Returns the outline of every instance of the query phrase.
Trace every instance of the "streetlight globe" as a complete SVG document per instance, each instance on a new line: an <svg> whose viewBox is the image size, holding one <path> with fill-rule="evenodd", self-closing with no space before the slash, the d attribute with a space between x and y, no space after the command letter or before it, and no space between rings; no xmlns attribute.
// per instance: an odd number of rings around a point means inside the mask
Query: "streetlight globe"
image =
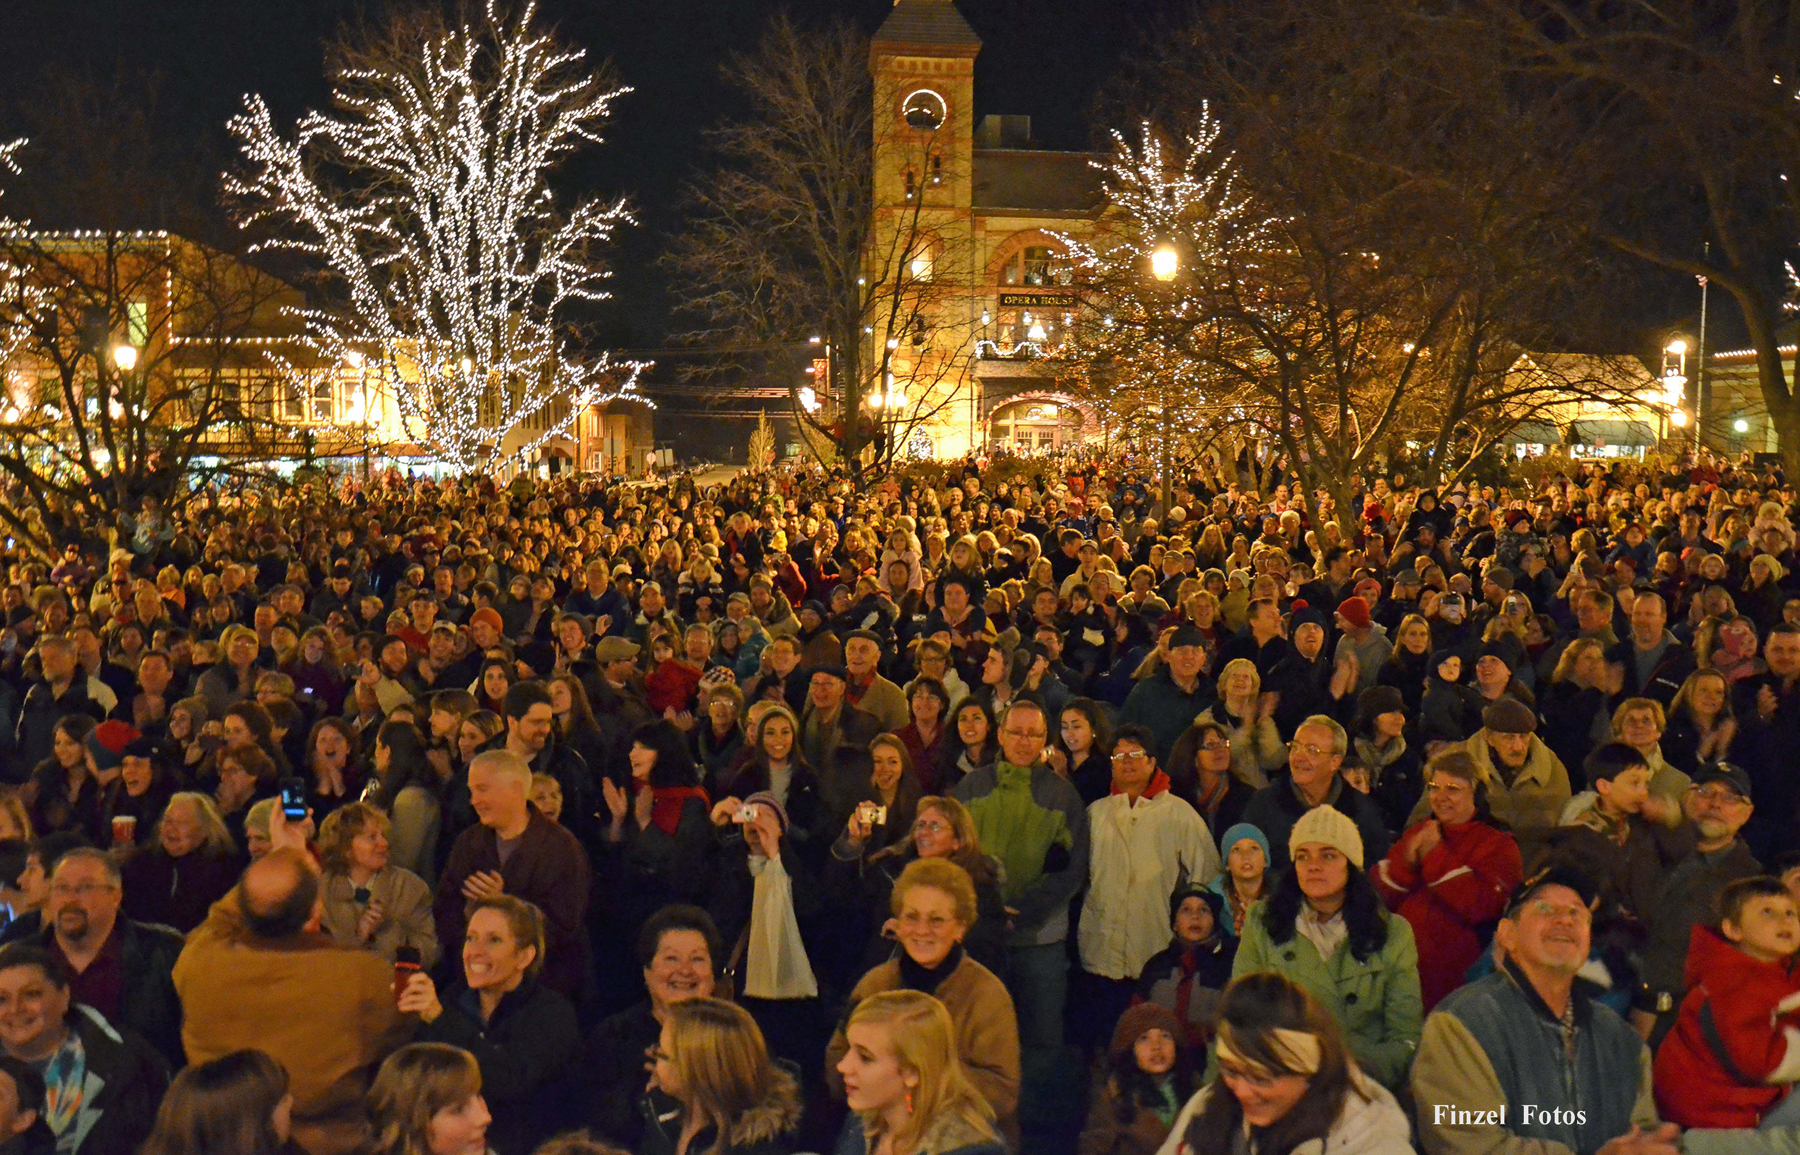
<svg viewBox="0 0 1800 1155"><path fill-rule="evenodd" d="M1684 339L1677 338L1673 340L1665 347L1665 351L1671 355L1679 357L1685 355L1687 351L1687 344Z"/></svg>
<svg viewBox="0 0 1800 1155"><path fill-rule="evenodd" d="M1677 428L1684 428L1688 425L1689 417L1685 410L1679 409L1675 409L1670 414L1670 421L1673 426Z"/></svg>
<svg viewBox="0 0 1800 1155"><path fill-rule="evenodd" d="M121 344L113 347L111 354L115 364L120 370L131 371L137 365L139 356L137 348L128 344Z"/></svg>
<svg viewBox="0 0 1800 1155"><path fill-rule="evenodd" d="M1749 432L1749 424L1747 420L1743 418L1739 418L1733 422L1734 431L1741 434Z"/></svg>
<svg viewBox="0 0 1800 1155"><path fill-rule="evenodd" d="M1174 279L1179 267L1179 256L1173 246L1165 243L1151 253L1151 265L1153 274L1158 280L1167 281Z"/></svg>

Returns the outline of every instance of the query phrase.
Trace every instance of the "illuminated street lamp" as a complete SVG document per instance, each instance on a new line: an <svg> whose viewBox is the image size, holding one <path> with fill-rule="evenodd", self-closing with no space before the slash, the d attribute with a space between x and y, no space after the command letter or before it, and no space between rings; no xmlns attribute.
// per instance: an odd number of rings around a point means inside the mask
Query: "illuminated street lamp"
<svg viewBox="0 0 1800 1155"><path fill-rule="evenodd" d="M118 369L128 372L134 369L138 363L139 353L137 348L128 344L120 344L112 347L111 354L114 362Z"/></svg>
<svg viewBox="0 0 1800 1155"><path fill-rule="evenodd" d="M1172 245L1165 243L1154 250L1151 255L1151 264L1153 275L1159 280L1167 282L1176 276L1179 266L1179 255Z"/></svg>

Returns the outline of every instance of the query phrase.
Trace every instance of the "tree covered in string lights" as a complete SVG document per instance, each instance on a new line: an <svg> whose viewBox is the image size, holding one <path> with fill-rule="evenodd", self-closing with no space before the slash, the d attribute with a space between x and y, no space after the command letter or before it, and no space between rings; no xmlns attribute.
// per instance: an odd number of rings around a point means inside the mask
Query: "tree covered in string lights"
<svg viewBox="0 0 1800 1155"><path fill-rule="evenodd" d="M1164 481L1164 501L1170 503L1176 464L1209 442L1227 412L1241 414L1243 399L1215 362L1241 334L1221 322L1212 289L1225 277L1249 272L1270 244L1271 222L1237 175L1231 153L1221 145L1221 128L1203 107L1194 130L1170 141L1145 122L1135 142L1115 130L1111 156L1098 162L1110 208L1105 227L1091 238L1063 236L1082 307L1065 353L1083 394L1096 406L1108 430L1155 458Z"/></svg>
<svg viewBox="0 0 1800 1155"><path fill-rule="evenodd" d="M405 434L466 471L490 471L513 454L527 454L568 429L581 410L632 392L644 365L585 348L580 329L585 307L608 297L600 252L630 216L623 200L555 202L548 178L574 150L598 142L614 101L629 90L613 85L576 50L534 27L534 5L513 11L491 0L461 24L420 28L415 14L377 45L346 48L335 70L332 109L302 116L292 136L282 133L262 98L251 95L230 127L240 143L247 171L227 176L227 190L242 207L241 224L270 226L264 246L300 253L322 267L325 303L301 311L311 351L326 365L349 367L394 399ZM295 363L289 370L300 376L317 371Z"/></svg>

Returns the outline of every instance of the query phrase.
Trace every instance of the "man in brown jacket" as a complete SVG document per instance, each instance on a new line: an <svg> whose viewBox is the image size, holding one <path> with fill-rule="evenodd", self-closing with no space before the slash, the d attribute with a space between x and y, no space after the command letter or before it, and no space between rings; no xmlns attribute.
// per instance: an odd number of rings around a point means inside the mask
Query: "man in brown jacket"
<svg viewBox="0 0 1800 1155"><path fill-rule="evenodd" d="M522 757L508 750L489 750L472 758L468 772L471 805L480 823L462 832L453 844L437 889L434 909L439 941L447 955L459 956L466 931L466 905L478 899L504 893L536 904L545 918L545 960L541 981L573 1000L581 999L589 970L585 924L591 868L580 842L566 829L547 818L528 802L532 768ZM549 706L534 706L526 718L509 720L509 727L522 724L549 725Z"/></svg>
<svg viewBox="0 0 1800 1155"><path fill-rule="evenodd" d="M392 967L373 952L341 948L319 930L323 912L318 872L277 809L270 827L277 849L248 868L237 887L213 906L205 923L192 932L172 974L183 1009L183 1040L190 1063L201 1064L239 1049L254 1048L268 1053L287 1070L293 1103L293 1136L312 1155L346 1155L356 1149L366 1125L362 1101L372 1067L410 1035L412 1025L395 1010Z"/></svg>

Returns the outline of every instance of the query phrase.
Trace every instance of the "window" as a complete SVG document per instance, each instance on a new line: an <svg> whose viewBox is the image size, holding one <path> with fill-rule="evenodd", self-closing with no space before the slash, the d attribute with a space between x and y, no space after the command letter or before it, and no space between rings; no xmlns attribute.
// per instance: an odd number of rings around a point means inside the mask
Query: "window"
<svg viewBox="0 0 1800 1155"><path fill-rule="evenodd" d="M1057 250L1046 246L1030 246L1013 255L1002 269L1001 284L1005 286L1026 287L1052 287L1069 285L1071 278L1066 257Z"/></svg>
<svg viewBox="0 0 1800 1155"><path fill-rule="evenodd" d="M912 279L919 281L930 280L933 274L934 260L933 256L928 249L913 256L909 263L909 272Z"/></svg>
<svg viewBox="0 0 1800 1155"><path fill-rule="evenodd" d="M127 304L127 322L128 344L141 348L148 344L149 328L148 303L141 301L132 301Z"/></svg>
<svg viewBox="0 0 1800 1155"><path fill-rule="evenodd" d="M317 423L328 423L332 421L335 413L334 396L334 382L329 377L316 380L310 387L311 397L311 411L309 415L310 420Z"/></svg>

